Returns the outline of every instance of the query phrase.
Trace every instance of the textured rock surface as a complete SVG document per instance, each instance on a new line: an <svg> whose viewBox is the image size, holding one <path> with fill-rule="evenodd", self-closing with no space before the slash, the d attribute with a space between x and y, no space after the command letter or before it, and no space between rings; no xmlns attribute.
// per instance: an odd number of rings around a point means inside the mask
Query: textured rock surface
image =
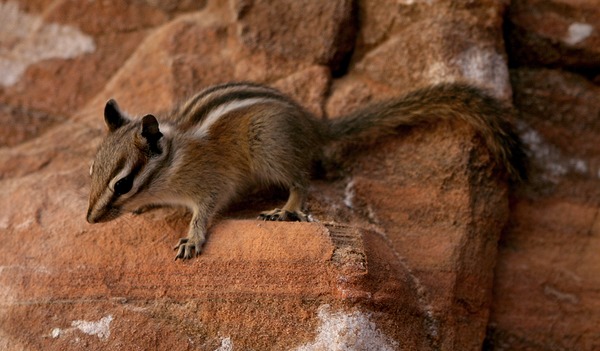
<svg viewBox="0 0 600 351"><path fill-rule="evenodd" d="M286 0L274 2L261 0L236 0L231 2L237 19L236 28L242 43L252 50L264 51L271 55L297 59L304 62L327 65L335 71L341 70L348 59L352 49L356 28L353 1L347 0L339 0L323 2L301 2L290 0Z"/></svg>
<svg viewBox="0 0 600 351"><path fill-rule="evenodd" d="M58 349L86 347L90 349L149 348L184 350L195 348L215 350L227 338L238 349L286 349L319 340L319 327L326 328L333 318L355 319L367 339L354 341L350 334L344 342L378 342L385 346L399 345L393 340L401 340L403 346L423 349L426 338L421 335L425 317L416 298L417 292L411 277L403 266L389 262L393 254L375 234L342 227L327 227L317 224L284 224L249 221L225 221L215 226L203 257L188 264L165 264L172 261L172 252L166 248L172 244L171 234L185 229L186 223L173 216L156 215L127 219L134 231L122 231L123 223L95 229L85 228L78 232L72 225L63 226L59 243L41 238L38 245L5 256L4 260L15 263L2 266L3 308L1 320L3 339L7 348ZM345 309L341 294L370 305L368 311L350 307ZM20 236L45 232L36 222L13 231ZM62 251L50 246L62 246Z"/></svg>
<svg viewBox="0 0 600 351"><path fill-rule="evenodd" d="M374 80L385 83L401 91L411 90L421 86L450 81L463 80L490 89L496 96L507 99L510 95L501 28L502 24L502 15L506 6L505 1L479 1L474 3L445 1L401 1L379 0L360 2L361 10L361 26L354 59L354 64L358 73L364 73Z"/></svg>
<svg viewBox="0 0 600 351"><path fill-rule="evenodd" d="M39 0L0 3L0 311L0 350L126 349L223 350L347 350L480 350L487 330L486 347L500 349L595 349L600 346L594 325L599 325L597 262L599 219L598 88L586 78L557 70L514 69L509 77L501 30L508 1L336 1L301 3L283 0L274 5L258 0L206 1L112 1ZM102 135L101 110L111 96L133 115L165 110L205 86L231 80L250 80L270 84L293 96L318 116L334 116L370 102L441 81L464 80L485 88L502 99L510 100L513 89L516 106L522 111L523 134L536 160L532 182L518 189L509 208L508 187L494 175L480 140L468 127L453 123L402 130L398 136L346 151L343 168L313 182L308 207L319 223L264 223L251 220L257 213L283 201L269 192L257 192L233 205L213 227L203 256L191 262L173 262L172 246L186 229L189 214L177 209L162 209L92 227L85 222L89 162ZM557 36L547 35L538 14L597 26L597 12L591 1L565 2L516 1L508 11L512 28L518 32L509 42L514 64L562 65L595 74L597 30L581 40L587 26L573 29L580 41L560 44L561 60L522 60L536 55L537 44L521 38L542 37L544 43L555 43ZM503 238L497 262L497 243L507 218L511 220Z"/></svg>
<svg viewBox="0 0 600 351"><path fill-rule="evenodd" d="M577 1L559 0L520 0L513 1L508 15L507 38L512 61L519 65L538 65L556 67L564 67L578 71L596 74L600 74L600 8L595 0L581 0Z"/></svg>
<svg viewBox="0 0 600 351"><path fill-rule="evenodd" d="M428 309L431 313L436 346L445 349L479 349L487 323L490 294L498 235L508 216L505 184L494 180L490 170L485 170L487 158L473 149L473 135L455 126L449 126L403 136L403 140L391 142L377 147L377 151L362 154L346 189L352 195L354 207L388 238L389 244L405 261L419 281L427 296ZM479 169L476 173L463 176L466 168ZM419 145L433 145L437 146L415 152Z"/></svg>
<svg viewBox="0 0 600 351"><path fill-rule="evenodd" d="M600 324L599 268L600 262L597 252L600 248L600 118L600 89L580 76L555 70L535 69L518 69L511 73L515 95L515 105L521 110L524 126L524 139L530 146L533 161L532 182L520 190L520 196L513 205L511 224L501 242L495 281L494 302L490 324L490 342L499 350L525 349L554 350L594 350L600 347L598 328Z"/></svg>
<svg viewBox="0 0 600 351"><path fill-rule="evenodd" d="M511 64L516 67L549 67L554 69L515 68L511 73L515 105L521 112L524 139L529 146L533 164L531 182L520 189L512 205L510 224L500 243L494 287L494 299L486 344L486 348L498 350L593 350L600 348L600 338L597 327L600 323L598 261L596 253L599 248L600 174L599 129L600 113L598 79L600 64L598 33L600 22L599 9L596 1L525 1L512 1L507 18L507 46ZM574 70L580 75L564 72L564 69Z"/></svg>

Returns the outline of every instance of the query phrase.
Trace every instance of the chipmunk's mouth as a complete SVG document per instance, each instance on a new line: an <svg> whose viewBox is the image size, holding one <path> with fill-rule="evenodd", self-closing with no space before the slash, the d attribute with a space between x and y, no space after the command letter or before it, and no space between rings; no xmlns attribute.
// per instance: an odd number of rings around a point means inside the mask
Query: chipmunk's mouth
<svg viewBox="0 0 600 351"><path fill-rule="evenodd" d="M87 222L91 224L107 222L117 218L123 213L120 207L109 207L111 208L106 208L101 211L96 211L95 212L93 208L89 208L87 214L86 218Z"/></svg>

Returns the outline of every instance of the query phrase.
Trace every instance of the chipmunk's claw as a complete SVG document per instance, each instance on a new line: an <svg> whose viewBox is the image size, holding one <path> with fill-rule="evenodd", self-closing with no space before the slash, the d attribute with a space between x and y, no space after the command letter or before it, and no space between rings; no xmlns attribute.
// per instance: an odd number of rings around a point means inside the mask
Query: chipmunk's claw
<svg viewBox="0 0 600 351"><path fill-rule="evenodd" d="M194 256L198 257L201 253L204 240L200 240L200 238L196 239L192 238L193 239L187 238L181 238L178 243L174 248L174 250L178 250L174 260L180 259L185 260L190 259ZM192 254L194 251L194 255Z"/></svg>
<svg viewBox="0 0 600 351"><path fill-rule="evenodd" d="M281 209L274 209L276 210L262 212L257 218L266 221L291 221L308 222L309 220L307 215L300 211L289 211Z"/></svg>

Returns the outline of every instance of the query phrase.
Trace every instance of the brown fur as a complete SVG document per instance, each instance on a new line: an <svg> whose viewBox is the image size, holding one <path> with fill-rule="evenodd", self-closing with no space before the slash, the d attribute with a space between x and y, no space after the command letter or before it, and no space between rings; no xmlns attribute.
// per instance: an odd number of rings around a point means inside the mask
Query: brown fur
<svg viewBox="0 0 600 351"><path fill-rule="evenodd" d="M194 212L188 235L178 242L176 258L187 259L200 253L211 218L236 195L256 185L278 185L290 190L290 196L283 208L261 213L261 218L268 220L309 220L303 211L312 163L320 154L324 146L334 141L360 140L366 135L392 134L397 127L431 122L437 119L455 119L472 125L483 137L495 160L518 179L523 156L519 140L510 123L511 110L475 88L459 84L441 85L417 91L400 98L372 105L350 114L329 121L317 119L293 101L274 89L254 84L235 83L206 89L175 109L155 128L153 115L145 117L145 123L131 120L120 112L114 100L106 104L105 119L110 132L99 148L93 167L88 221L92 223L112 219L124 211L133 211L155 204L182 205Z"/></svg>

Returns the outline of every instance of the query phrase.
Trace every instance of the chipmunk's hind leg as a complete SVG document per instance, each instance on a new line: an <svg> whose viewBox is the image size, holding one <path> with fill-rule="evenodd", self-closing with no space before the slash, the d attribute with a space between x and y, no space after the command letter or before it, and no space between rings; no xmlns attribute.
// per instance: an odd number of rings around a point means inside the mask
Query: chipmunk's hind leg
<svg viewBox="0 0 600 351"><path fill-rule="evenodd" d="M306 198L306 187L291 187L289 197L283 208L279 209L279 208L269 211L262 212L258 218L267 221L295 221L308 222L309 220L308 216L302 211Z"/></svg>

